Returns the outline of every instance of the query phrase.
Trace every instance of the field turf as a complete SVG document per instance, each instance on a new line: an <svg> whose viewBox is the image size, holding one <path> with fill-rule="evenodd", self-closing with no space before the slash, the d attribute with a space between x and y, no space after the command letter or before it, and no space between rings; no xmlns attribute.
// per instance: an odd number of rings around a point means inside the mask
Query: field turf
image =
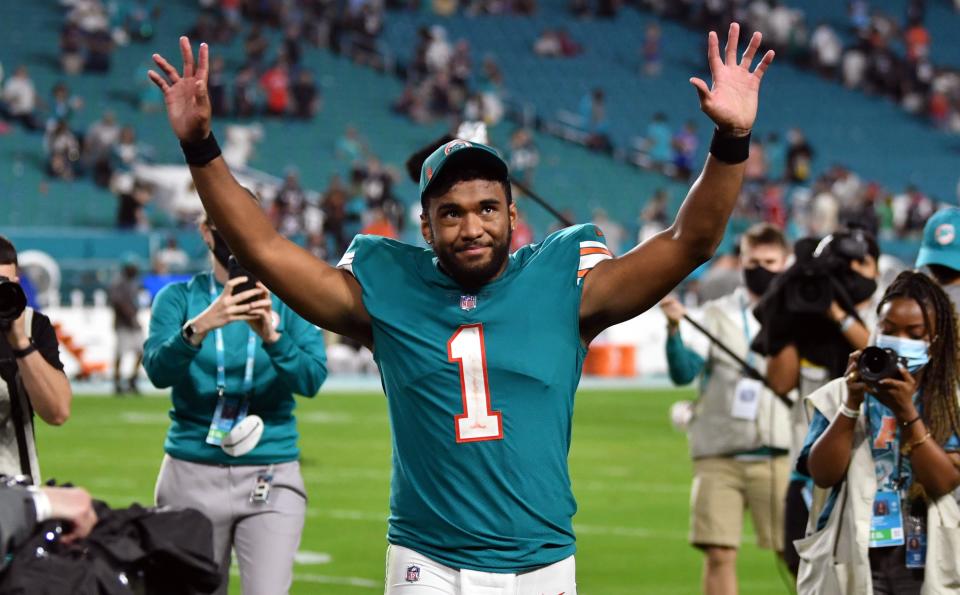
<svg viewBox="0 0 960 595"><path fill-rule="evenodd" d="M686 543L690 470L685 437L671 428L666 414L672 401L690 396L688 392L667 390L617 391L583 390L578 393L570 458L573 487L580 508L575 520L579 592L584 595L698 594L702 556ZM298 594L344 594L382 593L390 463L389 429L383 394L321 394L314 400L301 400L298 409L303 469L309 494L308 516L292 593ZM76 397L70 421L58 428L37 424L43 476L77 483L116 507L135 501L150 505L162 451L169 399L161 397ZM752 529L745 527L747 537L738 562L743 594L785 594L771 553L754 547ZM238 580L233 578L231 593L239 593Z"/></svg>

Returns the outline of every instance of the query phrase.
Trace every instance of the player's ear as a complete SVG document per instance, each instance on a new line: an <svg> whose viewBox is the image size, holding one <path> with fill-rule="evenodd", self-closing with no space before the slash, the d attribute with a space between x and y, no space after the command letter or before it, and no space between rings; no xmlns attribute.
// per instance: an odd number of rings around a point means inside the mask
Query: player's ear
<svg viewBox="0 0 960 595"><path fill-rule="evenodd" d="M433 234L428 217L428 215L426 212L422 212L420 216L421 230L422 235L426 243L432 245L433 241Z"/></svg>
<svg viewBox="0 0 960 595"><path fill-rule="evenodd" d="M508 207L508 211L510 220L510 228L512 231L516 229L518 214L517 208L515 202L511 202Z"/></svg>

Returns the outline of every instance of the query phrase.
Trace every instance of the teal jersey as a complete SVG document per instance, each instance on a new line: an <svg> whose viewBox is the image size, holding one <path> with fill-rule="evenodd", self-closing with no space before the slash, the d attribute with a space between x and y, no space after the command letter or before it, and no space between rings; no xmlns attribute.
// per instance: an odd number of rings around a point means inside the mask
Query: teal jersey
<svg viewBox="0 0 960 595"><path fill-rule="evenodd" d="M579 225L556 232L539 244L525 246L512 255L504 273L472 296L439 269L434 252L383 238L357 235L338 266L350 270L362 287L362 300L372 319L375 359L380 369L392 426L393 466L388 541L421 553L449 567L496 572L518 572L557 562L575 553L572 518L576 511L567 466L574 398L586 352L579 335L579 314L582 279L596 263L611 256L594 225Z"/></svg>

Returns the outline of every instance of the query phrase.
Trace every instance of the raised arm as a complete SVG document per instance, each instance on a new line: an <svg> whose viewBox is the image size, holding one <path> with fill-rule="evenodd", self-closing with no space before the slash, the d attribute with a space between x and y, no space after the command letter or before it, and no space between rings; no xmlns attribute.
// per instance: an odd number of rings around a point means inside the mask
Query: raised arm
<svg viewBox="0 0 960 595"><path fill-rule="evenodd" d="M710 154L702 172L691 188L672 226L620 257L600 262L585 279L580 314L582 336L587 342L605 328L637 316L655 304L698 266L710 258L721 241L730 215L736 203L741 187L745 163L727 163ZM736 56L740 25L733 23L729 28L725 61L720 57L718 37L714 31L708 35L708 60L713 82L712 90L702 79L691 78L690 82L698 91L701 109L717 125L718 145L743 142L734 138L749 135L756 116L760 82L775 54L768 50L754 71L750 72L750 65L761 43L761 33L754 33L739 65Z"/></svg>
<svg viewBox="0 0 960 595"><path fill-rule="evenodd" d="M237 258L272 291L304 318L319 326L353 338L367 345L371 343L370 318L362 303L360 286L350 274L330 266L276 232L266 215L234 178L222 157L218 156L206 163L190 164L190 171L203 205ZM149 77L163 92L171 128L180 141L197 153L211 148L211 108L207 88L209 50L205 42L200 45L198 62L195 69L190 41L185 37L180 37L180 47L183 59L183 70L181 74L157 53L152 58L163 74L150 70Z"/></svg>

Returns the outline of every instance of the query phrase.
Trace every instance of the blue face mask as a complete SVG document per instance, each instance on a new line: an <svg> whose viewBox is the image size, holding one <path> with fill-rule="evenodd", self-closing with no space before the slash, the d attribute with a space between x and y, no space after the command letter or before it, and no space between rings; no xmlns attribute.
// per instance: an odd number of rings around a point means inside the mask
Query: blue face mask
<svg viewBox="0 0 960 595"><path fill-rule="evenodd" d="M906 367L912 374L928 363L929 359L928 348L930 347L926 341L879 334L874 345L881 348L888 348L894 350L898 355L906 360Z"/></svg>

